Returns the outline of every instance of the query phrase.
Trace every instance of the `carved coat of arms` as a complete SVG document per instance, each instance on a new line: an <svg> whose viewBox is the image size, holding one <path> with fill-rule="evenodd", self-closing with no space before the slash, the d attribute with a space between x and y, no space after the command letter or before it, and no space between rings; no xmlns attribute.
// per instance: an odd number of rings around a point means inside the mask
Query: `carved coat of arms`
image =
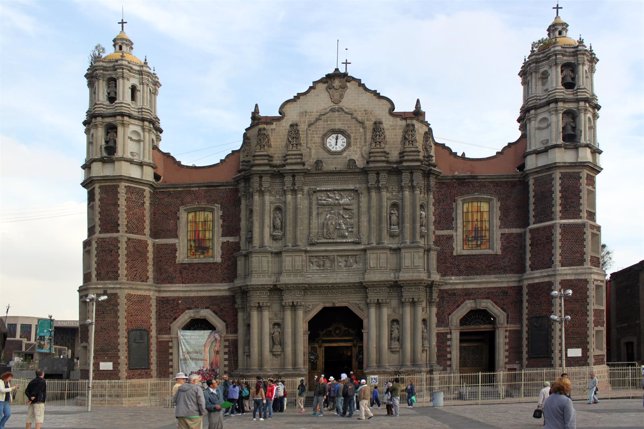
<svg viewBox="0 0 644 429"><path fill-rule="evenodd" d="M334 104L338 104L342 101L346 91L348 87L345 77L335 76L329 78L326 88L331 100Z"/></svg>

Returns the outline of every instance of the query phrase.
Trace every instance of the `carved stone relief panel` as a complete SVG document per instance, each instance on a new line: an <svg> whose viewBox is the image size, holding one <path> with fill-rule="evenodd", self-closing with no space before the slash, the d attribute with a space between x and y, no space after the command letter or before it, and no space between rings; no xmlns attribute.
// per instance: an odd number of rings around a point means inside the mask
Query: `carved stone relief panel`
<svg viewBox="0 0 644 429"><path fill-rule="evenodd" d="M359 225L359 194L357 190L335 190L315 189L310 192L310 235L309 240L311 244L330 242L360 242Z"/></svg>
<svg viewBox="0 0 644 429"><path fill-rule="evenodd" d="M309 256L308 261L308 267L309 271L320 271L343 270L349 270L361 268L362 264L362 259L360 255L356 254L352 254L348 255L319 255Z"/></svg>

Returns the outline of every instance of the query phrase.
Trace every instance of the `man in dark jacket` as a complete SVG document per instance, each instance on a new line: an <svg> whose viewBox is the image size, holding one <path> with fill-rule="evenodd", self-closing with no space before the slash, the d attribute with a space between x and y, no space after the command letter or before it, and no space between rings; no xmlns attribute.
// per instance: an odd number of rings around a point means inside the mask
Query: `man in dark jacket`
<svg viewBox="0 0 644 429"><path fill-rule="evenodd" d="M219 389L217 380L208 380L207 382L208 388L204 391L206 408L208 412L208 429L223 429L223 416L221 411L222 409L221 404L224 402Z"/></svg>
<svg viewBox="0 0 644 429"><path fill-rule="evenodd" d="M327 385L321 377L315 376L313 411L312 415L317 416L323 416L323 406L324 400L327 394Z"/></svg>
<svg viewBox="0 0 644 429"><path fill-rule="evenodd" d="M44 379L44 371L38 369L35 373L36 377L28 384L25 390L25 394L27 397L28 409L26 423L26 429L31 429L32 422L35 425L35 429L41 429L44 419L46 396L47 396L46 387L46 383Z"/></svg>
<svg viewBox="0 0 644 429"><path fill-rule="evenodd" d="M203 416L207 413L205 406L205 401L203 389L200 385L201 379L200 375L196 374L192 374L189 378L190 382L180 386L177 392L175 414L179 429L201 429Z"/></svg>

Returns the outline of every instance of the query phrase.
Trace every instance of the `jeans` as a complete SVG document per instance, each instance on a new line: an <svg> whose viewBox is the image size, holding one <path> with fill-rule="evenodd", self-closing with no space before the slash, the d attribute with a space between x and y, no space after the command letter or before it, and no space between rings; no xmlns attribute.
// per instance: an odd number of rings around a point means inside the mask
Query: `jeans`
<svg viewBox="0 0 644 429"><path fill-rule="evenodd" d="M253 412L253 416L254 420L256 418L256 414L259 413L259 418L262 418L265 414L263 410L264 406L262 400L263 399L253 399L253 405L254 403Z"/></svg>
<svg viewBox="0 0 644 429"><path fill-rule="evenodd" d="M595 387L588 389L588 399L587 401L588 403L599 402L597 397ZM1 429L1 425L0 427Z"/></svg>
<svg viewBox="0 0 644 429"><path fill-rule="evenodd" d="M230 415L235 415L236 413L236 404L238 400L238 398L228 398L228 402L231 402L233 405L230 407L229 412Z"/></svg>
<svg viewBox="0 0 644 429"><path fill-rule="evenodd" d="M11 413L10 402L6 401L2 401L1 403L0 401L0 429L4 429L6 423L9 419L11 417Z"/></svg>
<svg viewBox="0 0 644 429"><path fill-rule="evenodd" d="M393 416L399 416L400 398L401 397L393 397L392 400L392 406Z"/></svg>
<svg viewBox="0 0 644 429"><path fill-rule="evenodd" d="M272 418L273 414L273 400L271 399L266 399L266 404L265 402L264 410L265 418Z"/></svg>
<svg viewBox="0 0 644 429"><path fill-rule="evenodd" d="M336 399L336 414L338 415L342 415L343 410L343 406L344 398L340 396L339 395Z"/></svg>
<svg viewBox="0 0 644 429"><path fill-rule="evenodd" d="M316 395L314 396L313 407L313 411L314 415L316 413L323 414L323 408L324 396ZM319 411L317 411L318 409L319 407Z"/></svg>
<svg viewBox="0 0 644 429"><path fill-rule="evenodd" d="M412 399L413 395L409 394L407 394L407 403L409 407L412 407L413 406L413 402Z"/></svg>
<svg viewBox="0 0 644 429"><path fill-rule="evenodd" d="M352 417L355 410L355 399L354 395L349 397L343 398L343 414L341 415L345 416Z"/></svg>

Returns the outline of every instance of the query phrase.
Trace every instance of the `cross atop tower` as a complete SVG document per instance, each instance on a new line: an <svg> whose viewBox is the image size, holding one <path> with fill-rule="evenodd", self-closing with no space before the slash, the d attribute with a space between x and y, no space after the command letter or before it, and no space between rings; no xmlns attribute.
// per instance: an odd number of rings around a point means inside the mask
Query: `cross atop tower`
<svg viewBox="0 0 644 429"><path fill-rule="evenodd" d="M560 16L559 15L559 10L563 9L563 7L559 6L558 1L555 7L552 7L552 9L556 10L556 17Z"/></svg>
<svg viewBox="0 0 644 429"><path fill-rule="evenodd" d="M124 25L127 24L127 21L124 21L124 12L122 7L122 16L121 21L118 22L119 25L121 25L121 32L124 32Z"/></svg>
<svg viewBox="0 0 644 429"><path fill-rule="evenodd" d="M345 61L340 64L343 64L345 67L345 73L348 73L348 65L352 63L348 61L349 60L345 58ZM345 48L345 51L348 51L348 48Z"/></svg>

